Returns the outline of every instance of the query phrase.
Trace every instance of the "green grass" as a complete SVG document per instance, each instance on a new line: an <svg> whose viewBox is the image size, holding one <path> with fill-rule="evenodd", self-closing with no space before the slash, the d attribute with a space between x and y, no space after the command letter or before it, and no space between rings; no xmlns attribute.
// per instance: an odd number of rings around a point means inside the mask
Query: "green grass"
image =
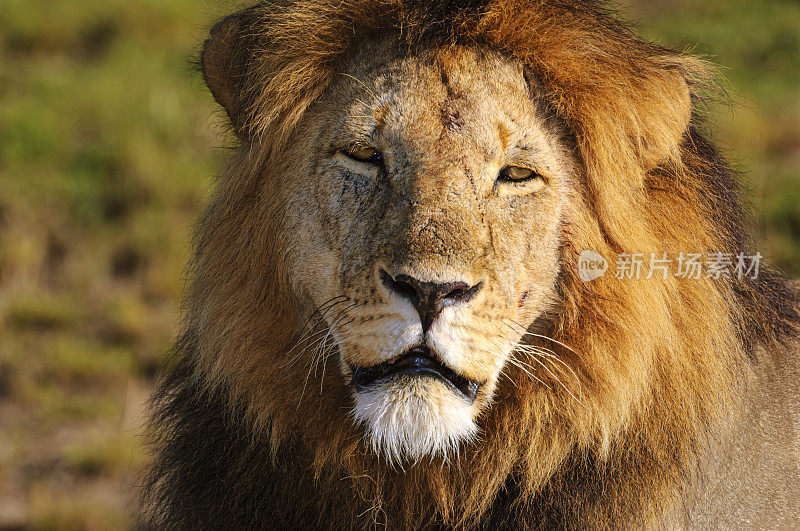
<svg viewBox="0 0 800 531"><path fill-rule="evenodd" d="M145 0L100 2L61 0L8 0L0 17L0 305L0 416L8 442L0 453L0 527L16 524L45 528L103 529L129 526L127 506L133 492L128 488L142 463L139 429L145 392L164 350L174 334L183 265L188 257L188 231L224 154L216 147L226 142L215 108L190 64L212 21L232 6L210 2ZM2 507L22 507L7 514Z"/></svg>
<svg viewBox="0 0 800 531"><path fill-rule="evenodd" d="M745 200L751 205L760 237L758 247L771 263L793 277L800 277L800 3L793 0L774 0L754 2L750 0L701 1L697 0L656 0L635 2L629 12L639 23L646 35L663 44L681 49L688 49L721 66L732 106L717 105L713 107L716 135L734 165L743 175Z"/></svg>
<svg viewBox="0 0 800 531"><path fill-rule="evenodd" d="M17 525L46 529L107 529L129 527L130 486L144 459L140 443L142 404L159 361L175 332L182 268L188 256L189 228L225 155L218 147L229 142L219 114L190 64L210 25L219 16L236 8L233 3L189 0L5 0L0 18L0 395L0 527ZM790 0L753 3L745 0L638 0L630 11L648 35L670 46L689 46L723 66L738 108L717 107L718 138L745 176L753 195L762 253L793 276L800 276L800 4Z"/></svg>

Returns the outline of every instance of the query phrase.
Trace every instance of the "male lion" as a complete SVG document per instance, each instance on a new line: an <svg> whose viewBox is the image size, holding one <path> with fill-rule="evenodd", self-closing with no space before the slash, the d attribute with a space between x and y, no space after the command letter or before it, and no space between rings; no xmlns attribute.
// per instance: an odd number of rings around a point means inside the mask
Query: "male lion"
<svg viewBox="0 0 800 531"><path fill-rule="evenodd" d="M397 0L270 0L229 17L214 27L202 51L202 74L241 139L199 224L183 333L174 348L175 359L154 398L157 451L143 497L145 521L158 527L465 527L800 527L800 460L796 297L783 279L766 268L690 275L668 270L636 278L618 267L588 283L580 278L578 258L584 250L611 263L623 256L687 257L692 252L732 261L755 254L748 244L732 171L703 135L695 104L710 90L705 63L638 39L594 0L475 0L470 2Z"/></svg>

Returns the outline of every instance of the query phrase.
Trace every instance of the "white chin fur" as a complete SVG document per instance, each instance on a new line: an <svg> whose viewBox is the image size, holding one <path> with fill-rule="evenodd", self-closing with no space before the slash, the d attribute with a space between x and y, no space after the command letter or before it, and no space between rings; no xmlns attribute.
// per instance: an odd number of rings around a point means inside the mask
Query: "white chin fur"
<svg viewBox="0 0 800 531"><path fill-rule="evenodd" d="M390 463L401 465L405 462L418 462L422 457L440 455L446 459L458 453L459 445L474 436L478 429L473 419L473 409L471 404L441 383L429 377L412 377L392 380L379 384L364 392L356 392L356 402L353 412L355 419L366 427L366 437L376 453L385 457Z"/></svg>

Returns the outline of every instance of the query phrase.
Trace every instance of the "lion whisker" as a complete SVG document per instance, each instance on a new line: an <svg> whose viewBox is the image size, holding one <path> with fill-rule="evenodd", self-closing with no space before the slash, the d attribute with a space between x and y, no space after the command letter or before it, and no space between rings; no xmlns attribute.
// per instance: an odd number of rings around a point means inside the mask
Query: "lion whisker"
<svg viewBox="0 0 800 531"><path fill-rule="evenodd" d="M307 348L300 351L284 364L284 368L288 367L299 359L309 348L317 345L320 338L322 338L328 331L326 328L315 332L309 335L294 345L287 353L289 353L304 344Z"/></svg>
<svg viewBox="0 0 800 531"><path fill-rule="evenodd" d="M501 371L500 375L505 377L511 382L514 387L518 389L518 385L517 384L506 372L502 371Z"/></svg>
<svg viewBox="0 0 800 531"><path fill-rule="evenodd" d="M322 374L320 384L320 394L322 394L322 388L324 380L325 370L327 359L331 356L325 354L328 340L333 332L336 325L343 319L348 316L347 311L356 305L356 303L354 303L349 306L344 308L337 316L342 314L342 317L337 319L329 326L328 333L326 334L316 350L313 360L312 365L315 377L317 368L320 362L323 362ZM353 317L351 319L343 324L342 327L346 326L354 321ZM336 351L334 349L330 349L332 353ZM334 346L338 346L338 342L333 345Z"/></svg>
<svg viewBox="0 0 800 531"><path fill-rule="evenodd" d="M581 380L573 368L560 357L556 352L549 348L537 345L530 345L518 344L516 348L524 350L529 349L535 350L535 353L545 356L554 361L564 366L572 375L579 387L579 396L582 396L582 389ZM529 335L552 341L576 354L577 352L566 344L547 336L530 332L525 329L524 335ZM511 319L504 319L512 322L524 330L523 325ZM513 330L515 329L506 323L506 325Z"/></svg>
<svg viewBox="0 0 800 531"><path fill-rule="evenodd" d="M320 352L319 356L321 360L316 361L314 367L314 372L316 377L316 367L318 363L322 362L322 371L320 381L320 394L323 394L323 389L327 360L333 355L339 352L339 348L341 341L336 341L328 354L325 354L325 345L327 342L328 337L327 335L323 341L323 346L320 347ZM342 324L342 328L353 322L353 319ZM331 326L331 331L334 329Z"/></svg>
<svg viewBox="0 0 800 531"><path fill-rule="evenodd" d="M329 312L333 311L336 307L345 300L337 302L328 307L325 311L320 314L315 324L308 332L311 332L324 322L326 316ZM352 303L348 306L340 309L331 320L334 321L338 319L342 314L355 305L355 303ZM326 327L313 333L312 335L326 334L330 328Z"/></svg>
<svg viewBox="0 0 800 531"><path fill-rule="evenodd" d="M512 356L506 360L511 364L524 372L530 377L537 381L543 385L549 390L552 390L550 386L545 382L536 376L525 367L526 364L520 360L515 358ZM528 365L532 370L533 366Z"/></svg>
<svg viewBox="0 0 800 531"><path fill-rule="evenodd" d="M350 300L344 296L339 296L346 298L333 303L321 313L319 315L314 325L306 331L284 355L287 356L292 353L295 349L314 338L320 334L325 334L326 329L314 331L324 319L325 315L339 304L348 300ZM303 331L311 321L314 315L325 305L332 301L332 299L322 305L316 310L312 314L300 330ZM302 351L285 363L284 368L295 362L302 353Z"/></svg>
<svg viewBox="0 0 800 531"><path fill-rule="evenodd" d="M532 356L531 360L533 360L542 366L569 395L580 404L582 405L581 399L575 396L563 382L554 374L544 363L541 359L536 356Z"/></svg>
<svg viewBox="0 0 800 531"><path fill-rule="evenodd" d="M542 351L538 351L535 353L543 356L555 363L558 363L569 371L569 372L575 380L578 386L579 397L580 395L582 398L582 388L581 381L576 372L572 368L571 366L554 354ZM553 366L557 368L563 372L558 365Z"/></svg>
<svg viewBox="0 0 800 531"><path fill-rule="evenodd" d="M337 319L329 326L328 330L328 334L326 334L322 344L326 341L328 336L332 331L335 326L343 319L347 316L346 311L356 306L358 304L354 302L340 311L337 315ZM310 377L312 369L317 365L312 362L309 366L304 383L300 398L296 407L298 410L304 396L308 381Z"/></svg>
<svg viewBox="0 0 800 531"><path fill-rule="evenodd" d="M340 304L349 300L347 296L343 295L339 295L328 300L317 307L308 317L300 329L303 332L316 316L315 324L309 330L313 330L330 310Z"/></svg>
<svg viewBox="0 0 800 531"><path fill-rule="evenodd" d="M516 321L512 319L508 318L504 318L504 320L510 321L520 327L524 331L524 335L529 335L547 340L552 342L558 345L563 347L577 355L578 354L574 349L567 345L551 337L544 335L531 332L523 325Z"/></svg>
<svg viewBox="0 0 800 531"><path fill-rule="evenodd" d="M578 403L582 405L582 394L581 383L575 372L564 362L557 357L554 352L547 348L531 345L526 345L517 343L512 349L512 353L508 360L513 363L515 361L523 364L533 370L533 366L519 359L514 357L513 352L522 352L531 356L532 359L544 368L563 389ZM575 396L565 384L539 357L539 355L550 361L555 360L567 367L575 378L578 385L578 397ZM497 341L490 339L497 347L503 347ZM553 366L561 371L563 375L567 375L556 365ZM522 369L523 367L516 365Z"/></svg>

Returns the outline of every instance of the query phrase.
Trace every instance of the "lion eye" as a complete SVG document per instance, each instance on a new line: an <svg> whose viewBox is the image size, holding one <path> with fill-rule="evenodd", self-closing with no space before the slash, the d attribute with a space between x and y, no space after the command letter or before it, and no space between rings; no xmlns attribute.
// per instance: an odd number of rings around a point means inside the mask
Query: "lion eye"
<svg viewBox="0 0 800 531"><path fill-rule="evenodd" d="M531 169L517 166L507 166L501 170L498 180L509 182L523 182L538 178L542 178L542 176Z"/></svg>
<svg viewBox="0 0 800 531"><path fill-rule="evenodd" d="M355 160L377 164L382 160L382 156L380 152L374 149L370 148L364 148L351 151L343 152L349 157Z"/></svg>

